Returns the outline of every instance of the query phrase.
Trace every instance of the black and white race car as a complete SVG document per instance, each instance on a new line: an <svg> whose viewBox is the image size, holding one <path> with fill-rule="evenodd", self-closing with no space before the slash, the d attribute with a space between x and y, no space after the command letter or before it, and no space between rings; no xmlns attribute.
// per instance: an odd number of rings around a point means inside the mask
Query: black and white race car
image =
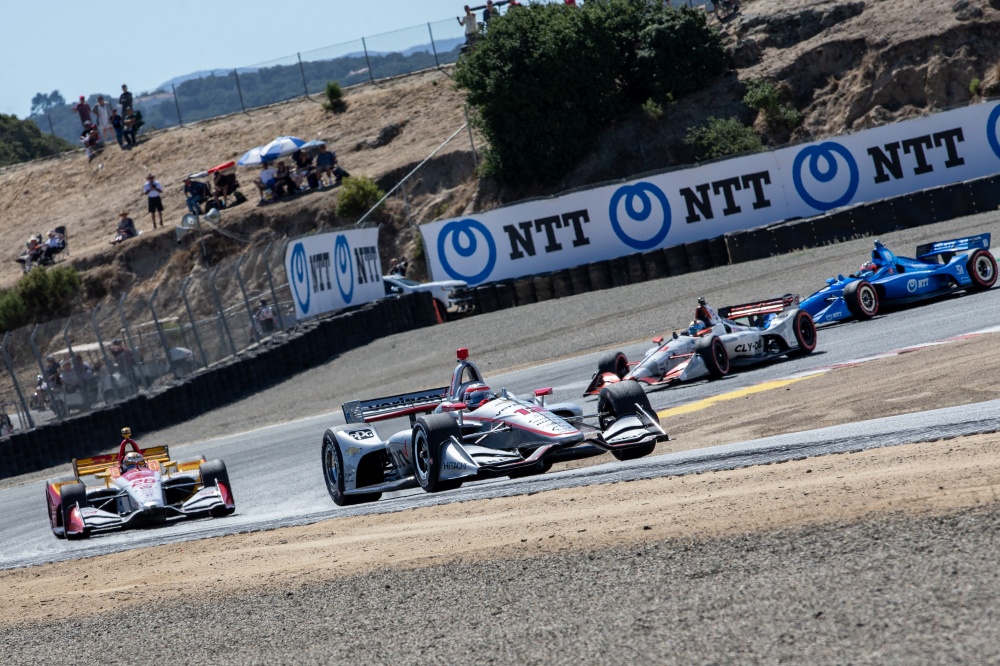
<svg viewBox="0 0 1000 666"><path fill-rule="evenodd" d="M634 382L616 384L600 391L596 414L584 415L581 407L573 403L545 404L545 396L552 394L552 388L535 389L533 400L524 400L502 388L498 393L489 388L476 365L468 359L468 349L460 349L450 386L429 390L343 404L346 424L327 429L322 440L322 464L328 491L337 505L376 501L382 493L416 487L432 492L458 488L466 480L503 475L514 477L543 473L556 461L580 458L609 451L621 461L651 454L657 442L669 439L643 390ZM408 416L412 426L383 439L370 423Z"/></svg>

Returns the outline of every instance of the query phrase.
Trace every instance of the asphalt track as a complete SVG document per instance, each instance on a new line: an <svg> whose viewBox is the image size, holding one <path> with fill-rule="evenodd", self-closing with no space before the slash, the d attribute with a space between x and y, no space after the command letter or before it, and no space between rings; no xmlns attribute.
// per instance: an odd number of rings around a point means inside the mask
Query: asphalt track
<svg viewBox="0 0 1000 666"><path fill-rule="evenodd" d="M559 488L748 466L818 455L1000 430L1000 400L922 413L877 419L810 431L621 463L617 462L519 480L496 480L465 485L461 490L429 496L418 489L384 496L378 503L348 508L336 507L327 495L320 466L319 444L324 429L343 420L337 412L171 449L177 458L198 454L226 460L237 501L237 514L224 519L175 522L161 528L110 533L79 542L56 540L48 528L42 482L27 483L0 490L0 506L4 507L0 521L0 569L86 557L166 543L308 523L338 516L400 511L419 506L530 493ZM983 293L942 299L934 303L894 312L867 322L854 322L821 329L816 352L808 356L778 361L719 380L648 392L655 409L660 410L830 366L1000 326L1000 288ZM536 387L551 386L555 392L550 401L581 401L586 412L593 412L595 399L580 396L596 366L598 354L590 354L487 378L495 390L501 387L526 395ZM630 358L639 357L650 344L640 343L621 348ZM379 426L383 436L406 425L405 420ZM663 423L670 432L669 418Z"/></svg>

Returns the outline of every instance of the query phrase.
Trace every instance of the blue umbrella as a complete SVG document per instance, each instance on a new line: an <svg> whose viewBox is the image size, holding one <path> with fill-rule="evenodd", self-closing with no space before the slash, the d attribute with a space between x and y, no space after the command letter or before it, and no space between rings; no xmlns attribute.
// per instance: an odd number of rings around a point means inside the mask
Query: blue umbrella
<svg viewBox="0 0 1000 666"><path fill-rule="evenodd" d="M318 139L312 140L304 144L300 147L302 150L306 150L317 149L321 147L326 145L324 141Z"/></svg>
<svg viewBox="0 0 1000 666"><path fill-rule="evenodd" d="M261 151L263 150L263 146L257 146L248 151L237 161L237 165L242 166L250 166L262 164Z"/></svg>
<svg viewBox="0 0 1000 666"><path fill-rule="evenodd" d="M261 156L264 161L271 161L289 155L300 149L305 142L301 139L291 136L283 136L278 138L266 145L261 150Z"/></svg>

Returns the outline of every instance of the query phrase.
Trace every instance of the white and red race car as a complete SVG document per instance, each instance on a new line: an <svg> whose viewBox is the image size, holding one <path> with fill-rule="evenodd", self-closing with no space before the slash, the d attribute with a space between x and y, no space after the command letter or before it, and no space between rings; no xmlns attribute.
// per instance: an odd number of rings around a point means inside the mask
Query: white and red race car
<svg viewBox="0 0 1000 666"><path fill-rule="evenodd" d="M669 339L658 337L653 339L655 346L648 350L641 361L631 364L622 352L611 352L600 356L598 368L584 394L597 394L605 387L628 379L651 385L665 385L707 377L715 379L728 375L731 368L757 364L777 357L811 353L817 344L817 330L810 315L799 307L798 295L788 294L781 297L722 308L717 312L699 298L694 320L687 330L675 331Z"/></svg>
<svg viewBox="0 0 1000 666"><path fill-rule="evenodd" d="M118 453L73 460L74 475L46 481L46 499L51 529L57 538L76 539L89 537L93 532L158 524L176 518L231 515L236 509L225 463L220 460L207 461L204 457L178 462L171 460L168 448L163 446L140 449L125 428ZM82 481L91 476L95 482L89 486ZM126 453L130 445L133 451Z"/></svg>

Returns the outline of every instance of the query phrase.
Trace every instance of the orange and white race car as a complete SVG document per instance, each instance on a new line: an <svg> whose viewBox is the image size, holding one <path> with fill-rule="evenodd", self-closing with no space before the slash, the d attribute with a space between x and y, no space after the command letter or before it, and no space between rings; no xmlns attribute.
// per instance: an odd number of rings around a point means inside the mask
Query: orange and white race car
<svg viewBox="0 0 1000 666"><path fill-rule="evenodd" d="M231 515L236 509L225 463L220 460L207 461L204 457L178 462L171 459L167 446L140 448L125 427L118 453L73 460L74 475L46 481L46 498L51 529L57 538L76 539L89 537L92 532L157 524L176 518ZM84 483L84 478L94 479L89 485Z"/></svg>

